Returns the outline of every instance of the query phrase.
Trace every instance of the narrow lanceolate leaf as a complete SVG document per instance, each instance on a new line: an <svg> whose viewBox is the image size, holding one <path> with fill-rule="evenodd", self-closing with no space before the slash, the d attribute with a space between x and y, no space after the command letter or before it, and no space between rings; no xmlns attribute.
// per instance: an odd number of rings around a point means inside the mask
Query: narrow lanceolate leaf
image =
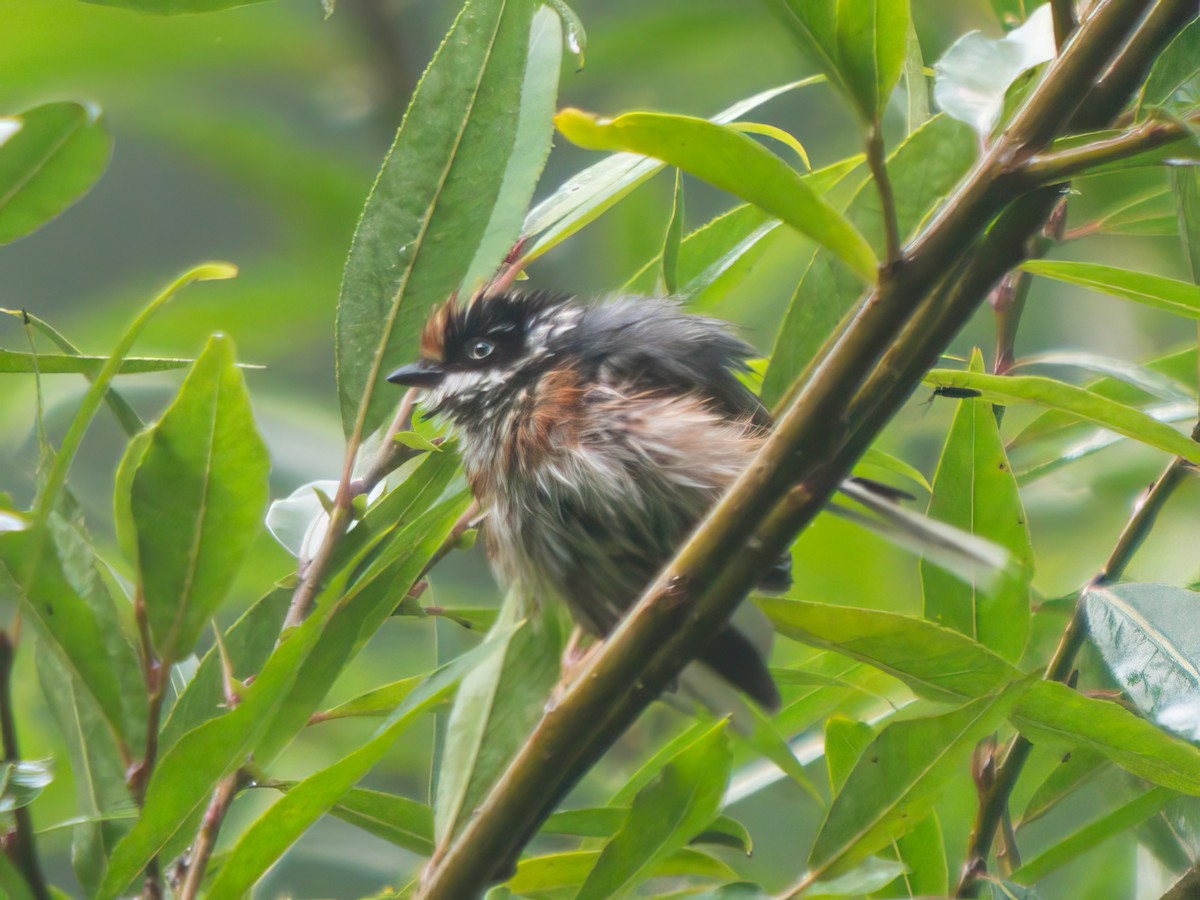
<svg viewBox="0 0 1200 900"><path fill-rule="evenodd" d="M1182 167L1171 170L1171 184L1177 206L1178 231L1183 247L1184 257L1188 261L1193 283L1200 284L1200 167Z"/></svg>
<svg viewBox="0 0 1200 900"><path fill-rule="evenodd" d="M419 84L362 214L347 262L337 314L338 388L344 429L348 435L365 435L378 428L398 399L395 389L382 382L387 373L416 355L416 335L431 307L454 292L469 273L491 273L517 238L520 221L550 144L553 93L546 90L558 68L558 55L547 50L548 42L562 44L545 17L536 18L537 0L471 0L458 17ZM531 52L531 34L538 46Z"/></svg>
<svg viewBox="0 0 1200 900"><path fill-rule="evenodd" d="M1200 80L1200 20L1195 20L1181 31L1156 60L1145 83L1139 102L1139 112L1144 113L1157 107L1164 107L1173 112L1182 112L1191 100L1191 111L1194 111L1194 97L1189 98L1185 89L1189 84L1194 87ZM1178 104L1172 102L1177 92L1182 95Z"/></svg>
<svg viewBox="0 0 1200 900"><path fill-rule="evenodd" d="M657 779L642 789L633 800L629 815L621 829L605 846L579 892L577 900L600 900L622 894L648 872L682 848L715 817L728 776L731 760L724 722L720 722L664 767Z"/></svg>
<svg viewBox="0 0 1200 900"><path fill-rule="evenodd" d="M1194 614L1200 594L1181 588L1158 584L1129 583L1093 587L1084 594L1090 635L1112 675L1140 710L1163 726L1191 740L1200 739L1200 633L1196 631Z"/></svg>
<svg viewBox="0 0 1200 900"><path fill-rule="evenodd" d="M1026 686L1022 682L997 695L986 696L944 715L893 723L885 727L863 753L830 808L810 854L809 865L814 874L841 871L882 848L907 831L931 810L931 805L944 784L960 772L974 746L1002 720Z"/></svg>
<svg viewBox="0 0 1200 900"><path fill-rule="evenodd" d="M483 645L437 671L394 712L369 741L347 756L299 782L243 832L214 879L210 895L216 897L241 897L315 821L330 810L382 757L417 716L445 698L455 689L461 677L492 650Z"/></svg>
<svg viewBox="0 0 1200 900"><path fill-rule="evenodd" d="M1146 414L1074 385L1036 376L996 376L955 370L935 369L926 374L924 384L934 387L965 388L980 391L982 400L998 404L1028 403L1064 412L1196 463L1200 463L1200 445L1163 423Z"/></svg>
<svg viewBox="0 0 1200 900"><path fill-rule="evenodd" d="M83 0L89 3L132 10L142 14L161 15L182 15L212 12L264 2L266 0Z"/></svg>
<svg viewBox="0 0 1200 900"><path fill-rule="evenodd" d="M588 149L628 151L656 157L760 207L826 247L864 281L872 281L878 261L864 237L805 183L800 174L758 143L734 129L697 118L653 113L630 113L609 121L575 109L566 109L555 116L555 124L568 139Z"/></svg>
<svg viewBox="0 0 1200 900"><path fill-rule="evenodd" d="M654 158L635 153L617 153L591 166L567 180L550 196L536 205L526 217L522 233L527 243L533 242L525 251L526 260L535 259L593 221L631 192L666 167L666 163ZM823 75L813 77L767 90L734 104L710 118L715 123L729 123L781 94L823 81Z"/></svg>
<svg viewBox="0 0 1200 900"><path fill-rule="evenodd" d="M148 786L143 813L113 854L98 897L114 897L165 847L176 842L182 852L190 835L176 836L202 809L218 780L244 763L251 751L265 765L306 722L346 662L379 625L374 616L385 599L404 595L425 563L441 544L466 502L454 499L429 509L444 485L427 497L421 484L406 492L416 506L392 539L389 561L374 571L364 571L351 589L346 591L347 574L332 576L330 586L320 595L314 613L278 643L251 684L242 691L240 704L184 733L160 759ZM378 592L371 602L354 603L370 595L367 591ZM435 454L430 459L440 465L447 454ZM365 518L349 535L366 524Z"/></svg>
<svg viewBox="0 0 1200 900"><path fill-rule="evenodd" d="M1020 818L1018 827L1022 827L1028 823L1035 821L1052 809L1099 773L1105 770L1109 765L1106 758L1098 752L1084 747L1065 753L1062 760L1035 791Z"/></svg>
<svg viewBox="0 0 1200 900"><path fill-rule="evenodd" d="M1115 703L1089 698L1057 682L1042 682L1033 684L1012 712L1012 723L1035 744L1043 742L1054 748L1068 749L1073 746L1083 746L1103 755L1117 765L1142 778L1178 792L1200 796L1200 749L1162 731L1154 725Z"/></svg>
<svg viewBox="0 0 1200 900"><path fill-rule="evenodd" d="M810 645L834 650L876 667L901 680L918 695L942 702L961 702L983 696L1020 677L1020 673L989 649L957 632L921 619L890 612L770 597L756 597L754 602L768 615L777 631L789 637Z"/></svg>
<svg viewBox="0 0 1200 900"><path fill-rule="evenodd" d="M828 78L844 92L864 121L870 122L879 119L903 68L910 15L908 0L864 0L852 4L832 0L773 0L772 4Z"/></svg>
<svg viewBox="0 0 1200 900"><path fill-rule="evenodd" d="M1107 840L1120 834L1127 832L1157 813L1172 799L1178 796L1175 792L1160 787L1146 791L1079 829L1024 863L1011 876L1012 880L1025 884L1033 884Z"/></svg>
<svg viewBox="0 0 1200 900"><path fill-rule="evenodd" d="M39 647L35 654L39 680L47 705L65 740L76 796L75 813L87 820L72 829L72 865L80 884L90 897L96 893L115 845L128 830L131 822L106 818L121 813L136 814L136 808L125 784L125 774L118 748L97 704L75 675L61 663L54 653Z"/></svg>
<svg viewBox="0 0 1200 900"><path fill-rule="evenodd" d="M111 152L112 141L96 111L72 102L57 102L39 106L14 116L0 117L0 245L33 231L68 207L91 188L105 169Z"/></svg>
<svg viewBox="0 0 1200 900"><path fill-rule="evenodd" d="M949 873L944 839L938 814L933 812L908 833L898 838L895 843L897 855L908 871L903 875L901 883L907 888L907 895L911 897L942 896L949 894L948 879Z"/></svg>
<svg viewBox="0 0 1200 900"><path fill-rule="evenodd" d="M214 336L194 364L177 397L155 427L132 482L131 507L137 530L137 559L139 582L155 647L161 661L174 661L187 654L227 593L260 527L267 500L269 462L265 445L257 432L245 383L235 364L230 340Z"/></svg>
<svg viewBox="0 0 1200 900"><path fill-rule="evenodd" d="M578 850L524 859L518 864L515 875L506 883L506 887L519 897L554 897L556 892L572 891L566 896L575 896L574 892L592 869L601 853L595 850ZM646 877L667 878L694 877L719 883L736 881L739 875L724 862L694 849L684 848L658 863L646 873Z"/></svg>
<svg viewBox="0 0 1200 900"><path fill-rule="evenodd" d="M107 361L106 357L59 354L38 354L0 349L0 374L29 374L33 373L46 374L76 373L94 376ZM163 371L184 368L191 364L193 360L174 358L134 358L125 358L121 363L118 374L132 374Z"/></svg>
<svg viewBox="0 0 1200 900"><path fill-rule="evenodd" d="M678 274L684 212L684 190L681 170L676 170L676 175L672 209L664 240L663 248L660 254L661 270L661 282L664 294L670 296L677 295L679 282Z"/></svg>
<svg viewBox="0 0 1200 900"><path fill-rule="evenodd" d="M1191 318L1200 318L1200 285L1135 271L1089 263L1062 261L1030 260L1023 264L1022 268L1034 274L1055 279L1144 304L1151 307Z"/></svg>
<svg viewBox="0 0 1200 900"><path fill-rule="evenodd" d="M446 742L434 804L437 840L440 846L452 837L483 798L543 713L548 695L559 676L562 638L559 632L557 614L552 610L532 611L522 618L523 607L529 606L524 597L510 593L503 616L486 642L495 646L490 658L464 678L446 726Z"/></svg>
<svg viewBox="0 0 1200 900"><path fill-rule="evenodd" d="M1033 549L1017 484L1007 458L992 405L979 399L960 399L935 475L928 516L994 542L1008 550L1013 563L1002 578L991 578L985 587L977 577L966 581L922 560L921 570L926 618L964 633L1013 663L1020 658L1030 631L1029 593L1033 570ZM983 372L982 356L977 348L972 355L970 371Z"/></svg>
<svg viewBox="0 0 1200 900"><path fill-rule="evenodd" d="M433 812L429 806L402 796L353 787L330 810L331 814L344 821L400 847L425 856L433 853Z"/></svg>
<svg viewBox="0 0 1200 900"><path fill-rule="evenodd" d="M801 278L777 334L762 390L763 401L769 408L777 405L862 294L862 285L826 251L818 249ZM960 179L975 159L977 142L969 127L940 114L910 135L890 156L887 165L894 194L898 225L901 235L910 235ZM881 253L885 238L878 191L869 181L859 188L847 211L846 217Z"/></svg>
<svg viewBox="0 0 1200 900"><path fill-rule="evenodd" d="M874 739L876 735L875 730L867 723L837 715L829 718L825 725L825 742L824 749L832 793L836 796L843 786L845 781L867 747Z"/></svg>

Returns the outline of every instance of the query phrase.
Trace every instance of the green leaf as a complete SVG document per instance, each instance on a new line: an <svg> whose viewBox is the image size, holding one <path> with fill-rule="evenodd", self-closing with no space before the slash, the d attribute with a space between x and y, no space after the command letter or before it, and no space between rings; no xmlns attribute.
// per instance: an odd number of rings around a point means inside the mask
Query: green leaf
<svg viewBox="0 0 1200 900"><path fill-rule="evenodd" d="M678 267L678 296L686 298L695 310L712 306L744 277L780 233L780 221L751 204L742 204L724 213L687 235L681 243ZM843 182L861 165L862 155L844 160L803 176L816 193L824 195ZM624 291L650 294L656 289L655 274L663 259L660 254L644 264L624 285Z"/></svg>
<svg viewBox="0 0 1200 900"><path fill-rule="evenodd" d="M516 873L507 883L507 887L515 894L523 897L547 894L551 891L578 887L594 868L602 851L583 850L558 853L525 859L518 863ZM684 848L658 863L645 874L649 877L673 877L690 876L727 881L737 879L737 873L723 862L698 851Z"/></svg>
<svg viewBox="0 0 1200 900"><path fill-rule="evenodd" d="M1005 404L1025 402L1064 412L1196 463L1200 463L1200 446L1175 430L1146 414L1079 387L1037 376L998 376L935 368L926 374L924 384L934 387L964 388L981 391L981 399L992 403Z"/></svg>
<svg viewBox="0 0 1200 900"><path fill-rule="evenodd" d="M215 262L198 265L177 278L144 307L126 329L98 374L94 378L78 408L42 485L35 503L35 520L44 521L57 506L59 495L63 488L77 449L100 404L107 396L110 383L137 338L160 308L179 291L196 281L221 280L234 277L237 273L236 267L226 263ZM31 571L37 564L37 554L30 554L28 566Z"/></svg>
<svg viewBox="0 0 1200 900"><path fill-rule="evenodd" d="M242 682L261 670L277 641L293 592L291 588L275 588L259 599L223 633L222 642L234 678ZM219 648L214 644L204 655L184 690L175 702L159 733L159 753L165 753L187 732L226 711L223 668Z"/></svg>
<svg viewBox="0 0 1200 900"><path fill-rule="evenodd" d="M855 863L882 848L914 826L928 811L939 790L964 766L974 746L1003 719L1026 686L1023 682L997 695L984 697L943 715L892 723L884 728L864 752L832 804L809 855L809 869L816 874L844 871Z"/></svg>
<svg viewBox="0 0 1200 900"><path fill-rule="evenodd" d="M265 0L82 0L87 3L126 9L144 14L165 16L174 15L182 15L212 12L265 2Z"/></svg>
<svg viewBox="0 0 1200 900"><path fill-rule="evenodd" d="M810 645L834 650L878 668L901 680L917 694L940 702L960 702L982 696L1019 677L1020 673L992 651L957 632L924 620L889 612L778 598L755 597L754 602L764 611L781 634Z"/></svg>
<svg viewBox="0 0 1200 900"><path fill-rule="evenodd" d="M661 268L661 279L664 294L670 296L676 295L678 291L678 275L684 211L683 175L682 170L677 169L673 197L672 209L664 240L663 248L660 254Z"/></svg>
<svg viewBox="0 0 1200 900"><path fill-rule="evenodd" d="M488 659L464 678L447 723L445 750L434 803L436 840L441 847L464 825L544 713L546 702L559 675L562 642L556 610L523 610L528 604L521 594L510 593L498 624L485 643L495 646Z"/></svg>
<svg viewBox="0 0 1200 900"><path fill-rule="evenodd" d="M871 122L879 119L903 68L910 14L907 0L864 0L854 3L840 3L835 0L776 0L773 5L800 40L802 45L832 83L844 92L864 121Z"/></svg>
<svg viewBox="0 0 1200 900"><path fill-rule="evenodd" d="M938 815L935 811L925 818L910 831L897 839L895 845L898 858L908 870L902 877L909 897L932 896L943 896L949 893L947 860L945 844Z"/></svg>
<svg viewBox="0 0 1200 900"><path fill-rule="evenodd" d="M1021 816L1018 828L1036 820L1048 812L1107 767L1107 757L1097 752L1083 747L1068 752L1035 791Z"/></svg>
<svg viewBox="0 0 1200 900"><path fill-rule="evenodd" d="M1172 799L1178 795L1174 792L1160 787L1142 793L1065 837L1023 864L1011 874L1012 881L1026 884L1035 884L1047 875L1117 835L1126 833L1161 810Z"/></svg>
<svg viewBox="0 0 1200 900"><path fill-rule="evenodd" d="M91 188L106 168L111 152L112 141L96 110L71 102L55 102L36 107L14 116L0 117L0 244L8 243L35 230L71 205Z"/></svg>
<svg viewBox="0 0 1200 900"><path fill-rule="evenodd" d="M43 320L25 310L13 310L0 308L0 313L5 313L13 316L28 324L45 335L68 356L82 356L81 351L62 334ZM140 418L119 393L109 387L105 394L105 400L126 433L130 437L142 431L144 424ZM85 372L87 378L92 381L98 372ZM39 366L41 361L45 356L39 356Z"/></svg>
<svg viewBox="0 0 1200 900"><path fill-rule="evenodd" d="M1194 83L1200 74L1200 20L1194 20L1183 29L1156 59L1139 97L1139 114L1156 107L1169 106L1173 96L1190 82Z"/></svg>
<svg viewBox="0 0 1200 900"><path fill-rule="evenodd" d="M1033 685L1013 710L1012 723L1028 738L1036 744L1043 742L1056 749L1083 746L1103 755L1117 765L1138 776L1161 786L1184 793L1200 795L1200 749L1165 733L1117 704L1086 697L1057 682L1041 682Z"/></svg>
<svg viewBox="0 0 1200 900"><path fill-rule="evenodd" d="M37 354L0 349L0 374L56 374L73 373L94 376L107 361L106 357L60 354ZM189 366L193 361L188 359L168 358L134 358L122 359L118 374L135 374L173 370Z"/></svg>
<svg viewBox="0 0 1200 900"><path fill-rule="evenodd" d="M1153 397L1167 401L1194 402L1193 392L1189 386L1180 381L1146 366L1142 366L1118 359L1085 352L1065 351L1051 351L1020 358L1011 367L1009 372L1034 365L1078 368L1124 382L1135 387Z"/></svg>
<svg viewBox="0 0 1200 900"><path fill-rule="evenodd" d="M239 897L248 892L269 867L319 818L330 810L353 786L374 767L416 717L449 695L456 687L460 679L492 651L483 645L435 672L400 705L368 742L333 764L307 777L288 790L283 797L243 831L215 878L209 893L213 897Z"/></svg>
<svg viewBox="0 0 1200 900"><path fill-rule="evenodd" d="M411 676L379 687L363 693L329 710L315 714L320 721L352 717L382 717L390 714L421 681L423 676Z"/></svg>
<svg viewBox="0 0 1200 900"><path fill-rule="evenodd" d="M825 738L824 751L830 779L831 791L834 796L840 791L850 773L866 748L875 738L876 732L869 724L836 715L829 718L825 724Z"/></svg>
<svg viewBox="0 0 1200 900"><path fill-rule="evenodd" d="M177 397L154 428L131 485L131 507L137 533L137 567L150 630L159 659L169 664L187 654L227 594L260 529L267 502L269 461L266 448L257 432L244 380L236 367L230 340L219 336L211 339L185 379Z"/></svg>
<svg viewBox="0 0 1200 900"><path fill-rule="evenodd" d="M568 179L550 196L535 206L526 217L522 232L527 243L533 242L525 251L526 261L535 259L596 219L635 189L666 167L666 163L639 154L619 153L600 161ZM767 90L736 103L712 117L711 121L718 123L731 122L776 97L793 90L824 81L824 76L816 76Z"/></svg>
<svg viewBox="0 0 1200 900"><path fill-rule="evenodd" d="M1200 285L1193 284L1146 273L1090 263L1060 261L1030 260L1021 265L1023 269L1034 274L1081 286L1190 318L1200 318Z"/></svg>
<svg viewBox="0 0 1200 900"><path fill-rule="evenodd" d="M810 262L794 294L775 339L770 364L764 377L762 400L769 408L777 405L859 298L863 286L836 263L828 252L818 251ZM969 128L941 114L910 135L890 156L887 165L893 190L900 234L910 235L968 170L976 154L976 142ZM849 205L846 217L880 253L884 243L884 231L878 190L869 182L862 185Z"/></svg>
<svg viewBox="0 0 1200 900"><path fill-rule="evenodd" d="M936 470L927 516L999 544L1011 553L1013 565L1005 576L991 581L991 588L981 586L977 579L964 580L922 560L920 568L926 618L970 636L1012 663L1020 659L1030 628L1029 593L1033 570L1033 550L1019 491L1005 452L992 404L978 399L960 400ZM969 369L977 374L983 371L982 353L974 349Z"/></svg>
<svg viewBox="0 0 1200 900"><path fill-rule="evenodd" d="M344 821L398 846L424 856L433 854L433 810L427 805L398 795L360 788L351 788L330 810L331 814Z"/></svg>
<svg viewBox="0 0 1200 900"><path fill-rule="evenodd" d="M813 883L799 895L807 900L821 900L821 898L856 897L880 891L904 873L905 867L903 863L897 861L875 857L869 857L857 867L839 876L827 880L823 879Z"/></svg>
<svg viewBox="0 0 1200 900"><path fill-rule="evenodd" d="M1192 740L1200 739L1200 636L1195 627L1195 610L1200 594L1181 588L1158 584L1131 583L1091 587L1084 593L1090 637L1114 678L1138 709L1161 725Z"/></svg>
<svg viewBox="0 0 1200 900"><path fill-rule="evenodd" d="M10 861L7 854L0 854L0 892L9 900L36 900L25 878L18 868Z"/></svg>
<svg viewBox="0 0 1200 900"><path fill-rule="evenodd" d="M595 807L560 811L551 815L542 826L541 833L600 838L610 838L620 830L629 816L630 807ZM732 847L749 855L752 851L752 842L748 831L743 824L727 816L719 816L692 840L693 844L709 843Z"/></svg>
<svg viewBox="0 0 1200 900"><path fill-rule="evenodd" d="M416 335L433 305L449 296L470 273L492 272L517 238L519 224L549 146L552 99L546 104L542 66L551 66L556 81L558 61L546 59L546 29L553 14L535 19L537 0L473 0L464 7L421 80L365 206L346 265L337 315L337 358L339 398L345 434L363 436L375 431L399 400L394 388L383 382L387 373L415 355ZM531 54L531 32L538 44Z"/></svg>
<svg viewBox="0 0 1200 900"><path fill-rule="evenodd" d="M1183 246L1185 258L1188 262L1194 284L1200 284L1200 167L1181 167L1171 169L1171 184L1177 203L1177 210L1179 233Z"/></svg>
<svg viewBox="0 0 1200 900"><path fill-rule="evenodd" d="M142 815L114 852L99 896L112 897L119 893L206 803L216 782L242 764L251 750L263 766L302 728L336 676L386 617L395 597L407 592L419 571L448 534L467 501L460 494L420 515L391 539L389 555L374 573L366 572L344 597L346 576L333 577L318 599L316 610L302 624L285 635L233 709L188 731L160 758L148 786ZM395 489L425 509L445 488L432 478L409 485L407 481ZM423 465L446 466L447 453L428 456ZM347 538L367 524L364 518Z"/></svg>
<svg viewBox="0 0 1200 900"><path fill-rule="evenodd" d="M439 446L435 444L427 438L413 431L397 432L393 437L396 442L412 449L424 452L440 452Z"/></svg>
<svg viewBox="0 0 1200 900"><path fill-rule="evenodd" d="M873 467L899 475L921 486L925 491L932 493L933 488L923 474L912 465L899 458L872 447L867 449L860 458L859 466Z"/></svg>
<svg viewBox="0 0 1200 900"><path fill-rule="evenodd" d="M762 208L829 249L864 281L873 280L878 260L860 233L814 192L795 170L750 138L729 127L696 118L654 113L630 113L608 121L575 109L562 110L554 119L558 129L570 140L588 149L621 150L654 156Z"/></svg>
<svg viewBox="0 0 1200 900"><path fill-rule="evenodd" d="M657 778L639 791L632 804L629 815L619 832L605 845L578 894L578 900L602 900L622 893L659 864L681 849L715 817L728 777L731 760L725 729L726 722L721 721L664 767Z"/></svg>
<svg viewBox="0 0 1200 900"><path fill-rule="evenodd" d="M39 648L35 655L38 677L47 706L64 738L75 788L75 813L89 820L73 827L71 861L77 878L89 897L96 893L113 849L129 828L130 822L107 819L111 815L125 812L136 815L136 808L125 784L125 773L118 748L99 706L80 682L59 660L55 654Z"/></svg>
<svg viewBox="0 0 1200 900"><path fill-rule="evenodd" d="M925 74L924 60L918 36L910 17L908 24L906 50L903 68L907 105L907 132L910 134L922 126L931 116L929 104L929 87Z"/></svg>

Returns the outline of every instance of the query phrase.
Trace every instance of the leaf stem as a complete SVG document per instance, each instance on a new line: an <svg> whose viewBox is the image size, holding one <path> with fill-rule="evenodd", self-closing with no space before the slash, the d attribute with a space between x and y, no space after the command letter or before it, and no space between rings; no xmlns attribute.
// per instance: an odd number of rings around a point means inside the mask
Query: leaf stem
<svg viewBox="0 0 1200 900"><path fill-rule="evenodd" d="M1175 490L1195 468L1191 463L1177 456L1167 467L1135 509L1103 567L1079 592L1073 614L1047 667L1045 675L1046 680L1066 682L1074 666L1074 661L1087 635L1085 596L1090 588L1119 579L1156 522L1160 513ZM981 874L986 870L986 860L998 827L1007 811L1008 800L1032 748L1032 743L1018 734L997 771L995 782L982 798L966 858L966 865L956 893L958 897L968 898L977 896ZM1200 422L1192 433L1193 440L1200 441Z"/></svg>
<svg viewBox="0 0 1200 900"><path fill-rule="evenodd" d="M239 769L220 780L205 812L191 850L185 879L178 896L178 900L195 900L200 889L208 862L211 857L223 821L234 799L248 779L244 770Z"/></svg>
<svg viewBox="0 0 1200 900"><path fill-rule="evenodd" d="M12 811L14 830L7 838L4 848L23 877L35 900L50 900L50 894L40 863L36 848L35 835L29 809L25 806L18 806ZM3 762L17 762L20 758L11 691L12 671L15 659L16 642L8 632L0 630L0 745L3 749Z"/></svg>
<svg viewBox="0 0 1200 900"><path fill-rule="evenodd" d="M1060 52L1077 26L1074 10L1074 0L1050 0L1056 47Z"/></svg>
<svg viewBox="0 0 1200 900"><path fill-rule="evenodd" d="M1123 133L1075 147L1032 157L1023 167L1023 177L1035 184L1049 184L1061 181L1105 164L1119 162L1168 144L1187 139L1192 133L1190 128L1200 124L1200 116L1193 116L1181 121L1149 120Z"/></svg>
<svg viewBox="0 0 1200 900"><path fill-rule="evenodd" d="M899 261L902 253L894 196L886 163L886 156L881 123L877 120L870 125L867 133L865 147L866 160L870 169L880 197L885 234L885 250L886 256L885 271Z"/></svg>

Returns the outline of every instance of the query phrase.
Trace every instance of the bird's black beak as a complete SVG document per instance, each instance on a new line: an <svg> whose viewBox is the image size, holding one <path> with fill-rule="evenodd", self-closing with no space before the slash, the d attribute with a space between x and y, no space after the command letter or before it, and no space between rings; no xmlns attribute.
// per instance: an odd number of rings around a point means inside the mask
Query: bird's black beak
<svg viewBox="0 0 1200 900"><path fill-rule="evenodd" d="M436 387L443 379L446 373L437 363L425 360L419 362L406 365L396 370L387 376L387 381L396 384L409 387L426 389Z"/></svg>

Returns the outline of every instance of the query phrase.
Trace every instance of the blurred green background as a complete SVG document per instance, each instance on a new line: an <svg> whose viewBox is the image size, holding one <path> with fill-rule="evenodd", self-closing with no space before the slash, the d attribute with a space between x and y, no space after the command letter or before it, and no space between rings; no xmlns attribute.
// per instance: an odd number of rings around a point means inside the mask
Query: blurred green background
<svg viewBox="0 0 1200 900"><path fill-rule="evenodd" d="M266 367L246 372L257 415L272 454L275 498L312 479L337 477L342 457L333 372L333 322L341 270L360 208L416 81L459 5L431 0L342 0L327 21L317 0L285 0L201 16L158 19L66 0L0 0L0 115L59 98L98 105L116 141L111 167L90 195L40 231L0 250L0 306L29 309L61 330L86 352L103 354L143 302L184 267L207 259L230 260L242 269L237 280L193 287L157 318L135 351L140 355L192 356L215 330L232 335L243 361ZM739 99L815 71L763 6L738 0L576 0L589 35L585 69L563 71L560 103L608 114L641 108L708 115ZM1123 444L1025 485L1023 494L1038 554L1036 586L1046 599L1069 593L1101 565L1138 491L1164 462L1154 451ZM1063 285L1036 283L1017 344L1022 353L1070 347L1140 362L1196 340L1184 321ZM851 525L825 517L797 542L796 597L919 612L921 599L916 560ZM661 176L532 267L530 285L590 296L614 290L658 250L671 208L671 177ZM307 835L261 885L258 896L356 897L408 879L418 860L347 825L330 819ZM733 806L757 842L753 859L726 854L738 870L778 888L794 877L821 812L792 782L781 782ZM810 248L781 228L752 269L708 310L743 325L746 338L766 352ZM405 618L388 623L338 686L334 700L430 667L436 655L476 639L453 624ZM819 167L858 151L851 116L828 89L817 85L774 100L755 117L793 132ZM33 380L9 375L0 389L0 488L27 502L35 461ZM1130 572L1133 579L1196 582L1200 524L1185 512L1200 496L1193 484L1173 506ZM101 416L72 472L73 487L105 543L114 469L124 442L115 424ZM1177 237L1151 234L1092 237L1064 248L1069 256L1184 277ZM915 397L880 444L931 476L954 405ZM1047 883L1046 897L1132 897L1133 849L1127 843L1120 852L1088 857ZM1000 34L988 2L914 2L914 15L927 63L970 28ZM435 601L450 606L493 606L499 598L480 550L447 559L432 579ZM661 732L685 726L682 716L657 708L613 753L581 793L599 799L620 784ZM428 789L432 725L415 729L368 783L423 799ZM318 725L297 742L276 775L303 774L346 753L372 726L351 721ZM27 657L18 668L20 721L26 756L62 756ZM294 562L265 534L225 615L231 619ZM153 418L178 385L177 374L124 377L120 387L145 418ZM81 377L48 376L43 385L47 424L58 435L85 387ZM550 158L538 196L599 157L560 141ZM73 814L73 793L65 767L38 809L38 828L49 828ZM686 225L692 229L732 204L729 198L689 180ZM70 885L69 828L42 836L53 881ZM955 346L961 356L977 343L990 352L993 330L986 308ZM15 319L0 318L0 346L25 350L25 336ZM1051 612L1035 621L1035 633L1052 642L1063 620ZM1046 820L1051 832L1083 811L1076 806ZM1004 423L1009 436L1029 415L1014 409ZM949 798L964 816L974 798ZM238 804L234 819L254 814L251 802ZM780 658L805 652L780 642ZM966 837L947 835L952 853Z"/></svg>

